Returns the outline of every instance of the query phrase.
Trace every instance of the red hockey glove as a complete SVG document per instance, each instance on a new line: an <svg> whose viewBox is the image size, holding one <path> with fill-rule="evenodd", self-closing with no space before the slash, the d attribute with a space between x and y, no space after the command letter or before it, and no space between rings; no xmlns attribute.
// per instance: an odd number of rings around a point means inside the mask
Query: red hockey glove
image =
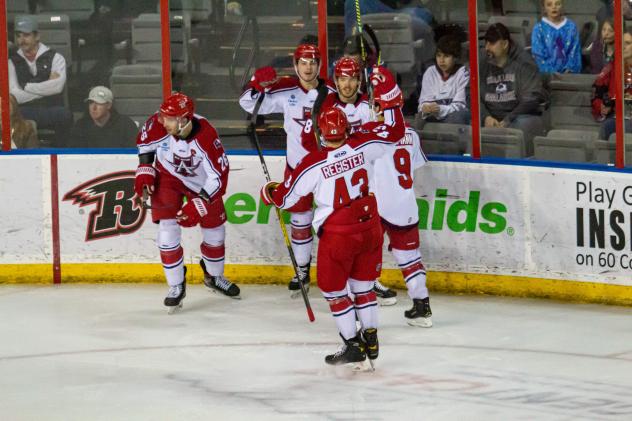
<svg viewBox="0 0 632 421"><path fill-rule="evenodd" d="M202 218L208 214L207 202L202 199L198 197L191 200L186 203L178 212L176 216L176 220L178 224L184 227L191 227L195 226L200 222Z"/></svg>
<svg viewBox="0 0 632 421"><path fill-rule="evenodd" d="M154 185L156 174L156 172L153 166L149 164L140 164L137 168L135 178L134 190L138 197L142 197L143 193L143 188L147 186L148 193L151 194L154 192Z"/></svg>
<svg viewBox="0 0 632 421"><path fill-rule="evenodd" d="M267 183L262 187L260 194L262 200L265 205L274 205L272 198L272 194L273 192L277 187L280 183L271 181Z"/></svg>
<svg viewBox="0 0 632 421"><path fill-rule="evenodd" d="M274 68L270 66L268 66L257 69L252 77L250 82L250 86L260 92L265 92L266 88L277 80L277 76L276 72Z"/></svg>

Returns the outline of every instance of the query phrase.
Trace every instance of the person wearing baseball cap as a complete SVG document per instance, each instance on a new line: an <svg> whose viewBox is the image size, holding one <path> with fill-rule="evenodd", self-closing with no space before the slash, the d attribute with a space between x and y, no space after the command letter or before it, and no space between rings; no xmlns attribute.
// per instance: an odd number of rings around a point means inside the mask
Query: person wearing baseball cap
<svg viewBox="0 0 632 421"><path fill-rule="evenodd" d="M114 98L111 90L104 86L96 86L91 89L85 101L88 105L88 112L76 122L71 131L70 146L85 148L103 148L134 147L137 128L135 123L129 117L119 114L113 107Z"/></svg>
<svg viewBox="0 0 632 421"><path fill-rule="evenodd" d="M481 120L484 127L504 127L523 130L527 156L532 155L533 148L532 141L535 136L543 135L545 130L544 122L541 116L541 107L547 103L548 95L543 86L542 78L531 55L520 48L512 41L508 28L499 22L489 26L484 36L486 56L482 58L480 68Z"/></svg>
<svg viewBox="0 0 632 421"><path fill-rule="evenodd" d="M8 63L10 92L17 99L22 114L26 119L35 121L39 129L51 129L55 131L55 137L53 146L63 146L72 122L72 114L69 109L65 107L63 94L66 82L66 62L63 56L40 41L40 37L37 18L32 15L20 15L15 18L14 26L15 30L15 43L18 48L10 54Z"/></svg>

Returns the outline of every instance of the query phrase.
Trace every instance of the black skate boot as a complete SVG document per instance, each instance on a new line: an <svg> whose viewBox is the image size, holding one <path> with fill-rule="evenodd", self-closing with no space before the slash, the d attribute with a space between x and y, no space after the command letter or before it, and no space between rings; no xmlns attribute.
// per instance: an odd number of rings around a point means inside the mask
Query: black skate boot
<svg viewBox="0 0 632 421"><path fill-rule="evenodd" d="M232 283L222 275L218 276L213 276L208 273L206 269L205 264L203 259L200 259L200 265L204 272L204 283L206 287L215 292L219 292L231 298L240 299L240 289L237 285Z"/></svg>
<svg viewBox="0 0 632 421"><path fill-rule="evenodd" d="M379 352L379 343L377 333L377 328L369 328L363 331L362 336L366 345L366 354L370 360L374 360L378 358Z"/></svg>
<svg viewBox="0 0 632 421"><path fill-rule="evenodd" d="M184 270L184 276L183 281L181 284L174 286L170 286L168 293L164 300L164 304L168 309L168 314L173 314L177 310L182 308L182 301L186 295L186 275L187 269L185 265Z"/></svg>
<svg viewBox="0 0 632 421"><path fill-rule="evenodd" d="M397 302L397 292L383 285L376 279L373 289L377 297L378 303L382 306L386 306L395 305Z"/></svg>
<svg viewBox="0 0 632 421"><path fill-rule="evenodd" d="M431 320L432 313L429 302L429 297L422 299L413 299L413 307L409 310L405 311L405 316L407 319L407 323L412 326L426 327L427 328L432 327L432 318Z"/></svg>
<svg viewBox="0 0 632 421"><path fill-rule="evenodd" d="M371 370L370 366L366 366L366 345L358 334L354 338L348 339L343 338L344 342L340 350L333 354L328 355L324 358L326 363L332 365L338 365L353 364L353 369L357 371L362 371Z"/></svg>
<svg viewBox="0 0 632 421"><path fill-rule="evenodd" d="M311 261L306 264L307 265L298 266L298 277L295 275L289 283L288 286L290 293L291 298L298 298L301 294L301 289L299 283L299 278L305 287L307 293L309 292L310 272L310 267Z"/></svg>

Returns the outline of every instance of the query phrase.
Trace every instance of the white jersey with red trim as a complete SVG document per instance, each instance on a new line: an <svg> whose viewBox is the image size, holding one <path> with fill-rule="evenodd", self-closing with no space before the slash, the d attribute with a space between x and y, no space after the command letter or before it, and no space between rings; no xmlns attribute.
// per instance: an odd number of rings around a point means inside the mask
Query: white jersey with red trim
<svg viewBox="0 0 632 421"><path fill-rule="evenodd" d="M418 223L418 209L414 189L414 171L422 166L428 161L421 147L421 143L418 135L412 128L406 128L404 137L398 141L396 147L390 150L382 157L376 161L374 167L375 173L371 190L376 196L380 217L393 225L404 227Z"/></svg>
<svg viewBox="0 0 632 421"><path fill-rule="evenodd" d="M334 92L329 94L321 107L322 110L332 107L336 107L342 110L347 117L352 132L356 131L360 126L369 122L373 121L373 118L370 106L368 101L368 97L364 94L358 96L357 100L353 103L345 103L340 100L338 93Z"/></svg>
<svg viewBox="0 0 632 421"><path fill-rule="evenodd" d="M322 225L327 223L327 218L338 209L347 205L353 200L369 194L369 187L373 164L380 157L391 150L395 144L403 136L400 129L377 123L369 123L361 131L351 135L345 144L336 149L328 148L312 152L304 158L298 166L276 189L272 195L272 199L277 207L288 209L298 202L300 198L314 193L314 200L317 205L313 222L314 229L318 232Z"/></svg>
<svg viewBox="0 0 632 421"><path fill-rule="evenodd" d="M137 144L139 155L150 153L155 153L156 161L154 165L158 172L175 177L193 192L198 193L203 189L211 197L221 196L225 193L228 181L229 163L222 144L214 127L203 117L196 115L192 118L193 129L187 139L180 139L168 134L166 130L158 120L158 113L148 119L141 129L137 137Z"/></svg>
<svg viewBox="0 0 632 421"><path fill-rule="evenodd" d="M284 113L284 129L287 135L287 147L286 158L289 166L294 169L308 152L301 144L301 133L306 123L310 120L312 107L318 95L318 91L314 89L307 91L302 87L298 78L294 77L283 77L273 84L266 93L258 113L264 115L274 113ZM241 107L247 112L252 113L260 94L257 90L249 87L242 94L239 100Z"/></svg>

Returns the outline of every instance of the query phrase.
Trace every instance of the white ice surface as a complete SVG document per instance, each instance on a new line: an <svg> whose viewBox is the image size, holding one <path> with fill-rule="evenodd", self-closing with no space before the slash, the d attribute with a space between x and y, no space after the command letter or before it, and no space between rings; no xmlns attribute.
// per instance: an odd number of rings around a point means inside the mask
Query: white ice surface
<svg viewBox="0 0 632 421"><path fill-rule="evenodd" d="M317 322L309 324L301 300L290 300L284 286L243 286L241 302L208 292L200 285L189 286L182 313L169 316L161 303L168 287L156 285L69 285L60 287L0 286L0 420L484 420L632 420L632 309L521 299L441 295L431 297L434 325L430 330L406 326L402 313L411 303L401 290L397 306L380 308L380 355L375 373L353 373L347 368L325 366L323 356L338 349L340 342L330 313L317 289L310 294Z"/></svg>

